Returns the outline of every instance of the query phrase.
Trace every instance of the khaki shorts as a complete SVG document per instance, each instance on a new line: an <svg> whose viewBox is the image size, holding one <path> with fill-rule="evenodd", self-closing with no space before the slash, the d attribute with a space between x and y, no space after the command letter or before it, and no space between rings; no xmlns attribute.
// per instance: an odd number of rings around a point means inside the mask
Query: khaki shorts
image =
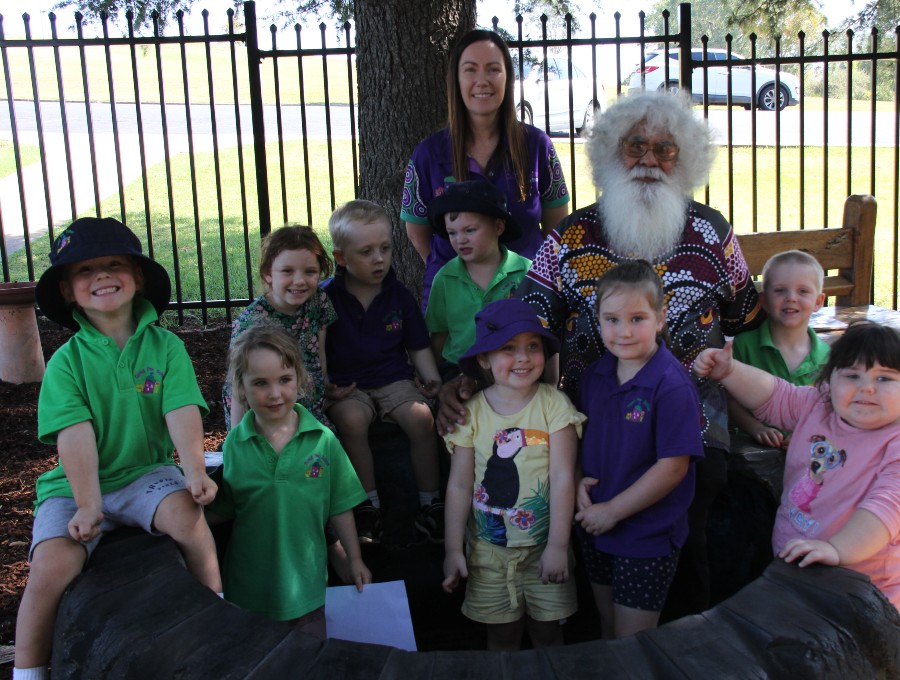
<svg viewBox="0 0 900 680"><path fill-rule="evenodd" d="M535 620L545 622L556 621L569 617L577 611L577 594L573 575L574 569L573 552L569 549L569 580L563 584L542 583L538 573L539 562L546 545L512 548L494 545L486 541L472 538L467 549L467 562L468 576L465 600L462 607L462 614L475 621L488 624L500 624L518 621L526 614Z"/></svg>
<svg viewBox="0 0 900 680"><path fill-rule="evenodd" d="M372 421L375 417L387 422L396 422L389 416L393 410L406 403L413 402L427 403L425 398L412 380L401 380L379 388L367 389L356 388L345 400L351 400L359 402L364 405L372 414ZM339 402L326 399L323 407L326 411Z"/></svg>

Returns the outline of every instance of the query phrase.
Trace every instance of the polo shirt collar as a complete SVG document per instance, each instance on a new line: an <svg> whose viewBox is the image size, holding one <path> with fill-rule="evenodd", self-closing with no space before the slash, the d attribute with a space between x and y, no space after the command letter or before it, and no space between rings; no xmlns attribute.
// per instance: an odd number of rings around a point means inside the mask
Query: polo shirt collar
<svg viewBox="0 0 900 680"><path fill-rule="evenodd" d="M663 350L667 348L664 340L659 339L657 351L643 367L625 385L632 384L639 387L654 387L658 382L659 373L664 369L666 361ZM617 381L616 375L617 359L608 349L601 358L599 367L602 374Z"/></svg>
<svg viewBox="0 0 900 680"><path fill-rule="evenodd" d="M248 410L238 424L233 428L231 436L237 441L244 442L257 438L264 438L257 430L255 424L255 418L252 411ZM323 426L304 408L298 404L294 404L294 410L300 415L297 430L292 437L293 439L304 433L316 430L320 430Z"/></svg>
<svg viewBox="0 0 900 680"><path fill-rule="evenodd" d="M346 293L346 268L341 266L337 266L335 273L329 285L335 285ZM392 265L382 281L382 294L390 288L394 286L397 281L396 275Z"/></svg>

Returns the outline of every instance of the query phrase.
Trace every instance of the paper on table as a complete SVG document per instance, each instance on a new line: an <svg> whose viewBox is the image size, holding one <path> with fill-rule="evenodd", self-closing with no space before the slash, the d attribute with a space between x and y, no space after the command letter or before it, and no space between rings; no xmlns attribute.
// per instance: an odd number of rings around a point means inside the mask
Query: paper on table
<svg viewBox="0 0 900 680"><path fill-rule="evenodd" d="M366 584L362 593L358 592L354 586L327 587L325 610L328 637L358 642L386 645L409 651L417 651L404 581Z"/></svg>

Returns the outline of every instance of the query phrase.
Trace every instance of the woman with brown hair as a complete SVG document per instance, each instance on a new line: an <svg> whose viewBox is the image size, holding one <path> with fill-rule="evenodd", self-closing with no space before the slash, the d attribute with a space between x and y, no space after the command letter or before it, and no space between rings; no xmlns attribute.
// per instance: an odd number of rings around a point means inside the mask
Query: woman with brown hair
<svg viewBox="0 0 900 680"><path fill-rule="evenodd" d="M451 183L473 179L484 179L502 190L507 199L508 210L522 227L522 237L507 244L512 251L531 259L547 234L568 212L569 195L560 163L550 139L542 130L517 121L514 102L515 79L512 60L507 45L499 35L489 30L473 30L463 36L451 52L447 76L448 126L421 141L415 149L406 170L401 210L408 237L426 264L422 305L427 302L432 280L439 268L456 254L448 241L433 234L427 218L427 205Z"/></svg>

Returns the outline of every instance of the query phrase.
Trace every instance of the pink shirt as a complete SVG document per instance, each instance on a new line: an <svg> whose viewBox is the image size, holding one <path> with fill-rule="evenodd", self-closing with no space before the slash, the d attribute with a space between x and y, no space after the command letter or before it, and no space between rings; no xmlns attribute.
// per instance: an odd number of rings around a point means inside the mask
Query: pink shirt
<svg viewBox="0 0 900 680"><path fill-rule="evenodd" d="M827 387L797 387L779 378L771 400L755 411L756 417L782 429L793 431L787 455L782 496L773 531L773 548L776 554L794 537L827 540L842 528L857 507L871 512L885 525L891 537L889 544L870 558L845 566L869 576L873 583L900 609L900 423L876 430L862 430L849 425L838 417L832 409Z"/></svg>

